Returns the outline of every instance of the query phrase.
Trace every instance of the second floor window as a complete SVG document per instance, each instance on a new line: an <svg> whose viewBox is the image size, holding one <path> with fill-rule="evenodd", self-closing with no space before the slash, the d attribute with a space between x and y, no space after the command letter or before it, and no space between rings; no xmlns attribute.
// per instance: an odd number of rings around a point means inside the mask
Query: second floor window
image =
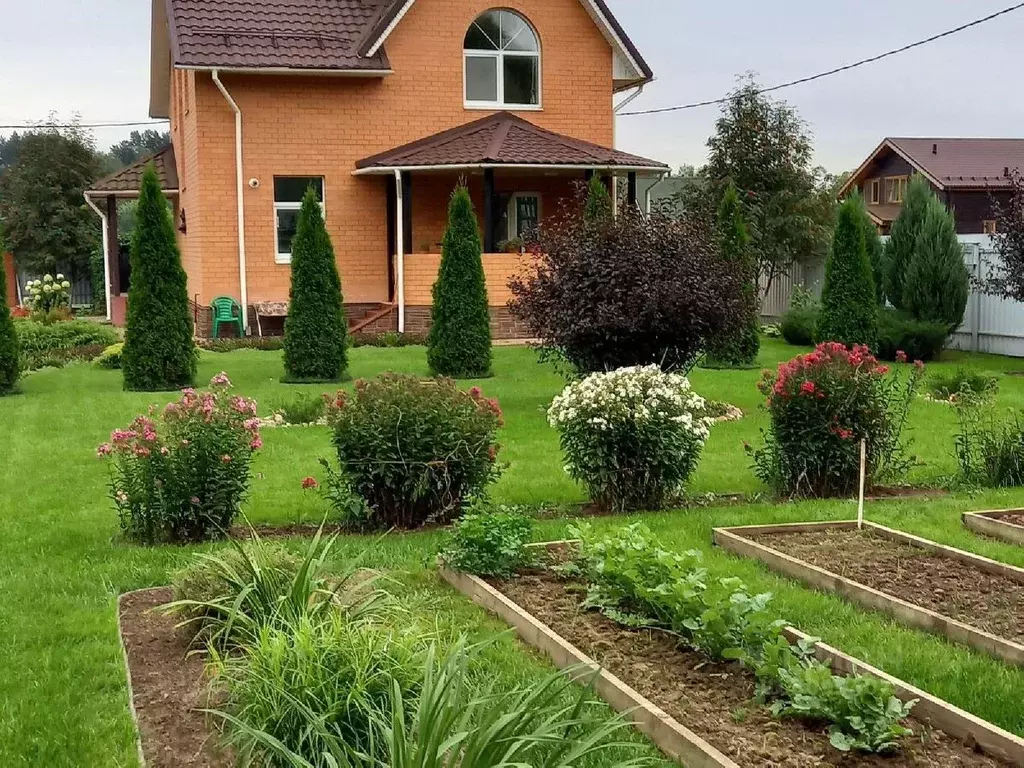
<svg viewBox="0 0 1024 768"><path fill-rule="evenodd" d="M908 178L905 175L900 177L889 177L885 179L885 199L886 203L902 203L908 182Z"/></svg>
<svg viewBox="0 0 1024 768"><path fill-rule="evenodd" d="M523 17L512 11L495 9L486 12L476 19L467 33L464 43L465 103L467 107L528 109L540 107L540 51L538 38L532 27Z"/></svg>

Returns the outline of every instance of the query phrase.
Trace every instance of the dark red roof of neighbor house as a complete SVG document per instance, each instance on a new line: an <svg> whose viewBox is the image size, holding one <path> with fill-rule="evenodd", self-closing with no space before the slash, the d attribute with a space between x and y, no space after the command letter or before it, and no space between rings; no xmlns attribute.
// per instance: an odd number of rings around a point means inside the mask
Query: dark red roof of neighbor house
<svg viewBox="0 0 1024 768"><path fill-rule="evenodd" d="M441 166L570 166L608 168L643 169L660 172L670 170L663 163L565 136L539 127L522 118L508 112L499 112L475 121L361 160L355 165L362 171Z"/></svg>
<svg viewBox="0 0 1024 768"><path fill-rule="evenodd" d="M166 0L172 62L179 67L207 69L213 68L343 70L389 70L390 66L383 48L370 58L360 53L364 42L385 13L391 10L395 0Z"/></svg>
<svg viewBox="0 0 1024 768"><path fill-rule="evenodd" d="M970 188L994 186L1009 186L1006 170L1024 169L1024 139L1004 138L888 138L889 142L947 188Z"/></svg>
<svg viewBox="0 0 1024 768"><path fill-rule="evenodd" d="M172 145L168 145L157 153L144 157L117 172L94 183L86 193L91 196L97 196L129 192L139 192L144 171L151 162L155 168L163 191L177 190L179 185L175 162L175 153Z"/></svg>

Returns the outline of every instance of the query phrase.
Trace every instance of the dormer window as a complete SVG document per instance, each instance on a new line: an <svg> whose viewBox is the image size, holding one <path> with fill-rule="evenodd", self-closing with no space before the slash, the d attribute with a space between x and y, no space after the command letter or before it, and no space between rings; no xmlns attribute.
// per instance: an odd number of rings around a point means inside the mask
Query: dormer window
<svg viewBox="0 0 1024 768"><path fill-rule="evenodd" d="M466 108L485 108L538 109L540 105L540 49L537 35L527 20L515 12L496 9L485 12L473 22L464 40L465 104Z"/></svg>

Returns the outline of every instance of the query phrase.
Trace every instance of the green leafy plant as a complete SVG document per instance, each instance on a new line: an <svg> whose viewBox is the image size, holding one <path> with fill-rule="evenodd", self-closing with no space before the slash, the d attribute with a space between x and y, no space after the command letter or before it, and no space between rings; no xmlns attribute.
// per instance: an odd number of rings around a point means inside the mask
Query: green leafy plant
<svg viewBox="0 0 1024 768"><path fill-rule="evenodd" d="M427 337L421 334L409 333L400 333L393 331L389 331L376 334L356 334L350 337L351 345L357 347L402 348L410 346L425 346L427 342Z"/></svg>
<svg viewBox="0 0 1024 768"><path fill-rule="evenodd" d="M441 262L437 280L433 286L431 324L427 342L427 360L433 374L458 378L477 378L490 376L492 354L489 306L482 260L482 248L477 220L468 190L461 183L453 193L448 212L448 223L443 237Z"/></svg>
<svg viewBox="0 0 1024 768"><path fill-rule="evenodd" d="M916 320L907 314L891 308L880 308L878 316L878 333L877 356L882 360L895 361L901 352L911 359L929 362L939 357L950 336L950 329L945 323Z"/></svg>
<svg viewBox="0 0 1024 768"><path fill-rule="evenodd" d="M464 505L479 497L499 474L497 432L503 421L498 400L484 398L479 386L462 392L451 379L423 380L410 376L386 374L374 379L356 381L354 398L340 390L328 404L328 419L344 482L366 502L372 512L371 522L378 527L416 528L432 521L445 522L461 515Z"/></svg>
<svg viewBox="0 0 1024 768"><path fill-rule="evenodd" d="M12 316L7 301L6 270L0 258L0 396L12 394L16 389L20 374L20 360L19 341Z"/></svg>
<svg viewBox="0 0 1024 768"><path fill-rule="evenodd" d="M1024 487L1024 419L1019 412L1013 411L1004 416L997 414L991 403L971 392L960 391L955 402L959 427L955 442L961 480L967 484L988 487Z"/></svg>
<svg viewBox="0 0 1024 768"><path fill-rule="evenodd" d="M302 425L315 424L325 417L329 395L321 396L310 394L300 394L288 399L280 401L272 407L273 414L282 416L284 423L291 425Z"/></svg>
<svg viewBox="0 0 1024 768"><path fill-rule="evenodd" d="M251 455L262 447L256 401L228 394L232 383L223 372L211 379L211 389L202 393L187 388L178 401L168 404L158 415L154 406L148 415L138 416L129 427L112 431L110 442L98 446L97 455L112 458L111 496L119 514L122 529L128 538L144 543L201 541L225 534L238 513L249 484Z"/></svg>
<svg viewBox="0 0 1024 768"><path fill-rule="evenodd" d="M103 345L89 344L75 347L42 351L23 354L21 358L21 371L33 371L48 367L55 368L62 368L72 363L93 361L98 358L107 348Z"/></svg>
<svg viewBox="0 0 1024 768"><path fill-rule="evenodd" d="M121 370L123 349L123 342L106 347L100 355L95 359L95 363L98 367L110 370Z"/></svg>
<svg viewBox="0 0 1024 768"><path fill-rule="evenodd" d="M520 510L503 506L494 510L472 511L467 513L456 523L440 556L445 565L455 570L481 576L509 577L534 563L536 558L527 546L533 538L533 519Z"/></svg>
<svg viewBox="0 0 1024 768"><path fill-rule="evenodd" d="M26 304L32 311L34 316L44 317L55 310L70 309L70 296L71 284L64 275L59 273L55 276L47 274L41 279L26 282Z"/></svg>
<svg viewBox="0 0 1024 768"><path fill-rule="evenodd" d="M108 346L119 342L117 331L109 326L85 320L77 320L52 324L47 324L27 319L18 319L14 323L19 349L22 355L29 355L44 352L96 345Z"/></svg>
<svg viewBox="0 0 1024 768"><path fill-rule="evenodd" d="M284 337L258 336L235 338L224 337L216 339L197 339L197 345L204 350L215 353L226 353L242 349L252 349L262 351L279 351L284 349Z"/></svg>
<svg viewBox="0 0 1024 768"><path fill-rule="evenodd" d="M797 346L812 346L817 336L817 328L821 313L820 307L814 306L792 308L783 314L780 321L780 329L781 335L787 343Z"/></svg>
<svg viewBox="0 0 1024 768"><path fill-rule="evenodd" d="M333 246L324 219L317 193L311 186L304 196L298 219L296 233L292 242L291 281L289 313L285 323L284 356L286 381L339 381L345 373L347 366L347 323L344 312L341 285Z"/></svg>
<svg viewBox="0 0 1024 768"><path fill-rule="evenodd" d="M848 495L855 489L859 476L860 440L867 440L867 478L872 482L902 474L906 467L901 437L913 397L922 374L923 364L915 364L905 379L879 363L865 346L849 349L836 342L820 344L815 351L779 365L777 372L766 371L759 385L771 418L770 428L762 430L766 445L753 452L755 470L760 478L780 494L818 498ZM906 355L897 358L906 363Z"/></svg>
<svg viewBox="0 0 1024 768"><path fill-rule="evenodd" d="M948 401L955 400L960 395L976 398L987 399L995 396L998 391L998 378L977 370L966 369L961 367L951 371L939 371L931 375L926 382L926 388L929 395L935 399Z"/></svg>
<svg viewBox="0 0 1024 768"><path fill-rule="evenodd" d="M656 365L639 368L624 368L608 373L596 373L569 385L552 403L548 412L549 423L559 431L568 473L586 487L595 503L606 509L618 512L631 509L660 509L674 493L679 492L695 469L712 423L711 419L701 415L706 402L693 392L686 376L676 373L665 373Z"/></svg>
<svg viewBox="0 0 1024 768"><path fill-rule="evenodd" d="M137 210L137 223L132 236L131 255L131 285L129 290L124 349L122 353L122 369L125 389L147 391L175 390L191 385L196 375L197 357L192 335L192 318L189 308L186 274L182 266L171 215L154 167L150 163L144 172Z"/></svg>
<svg viewBox="0 0 1024 768"><path fill-rule="evenodd" d="M839 211L831 248L826 264L826 273L822 296L822 308L817 327L817 340L838 342L849 346L858 345L875 346L877 339L877 300L872 269L867 250L863 223L864 207L862 198L856 193L841 204Z"/></svg>
<svg viewBox="0 0 1024 768"><path fill-rule="evenodd" d="M94 313L98 315L105 315L106 309L106 292L105 263L106 255L101 247L97 247L90 253L89 262L89 271L92 288L92 308Z"/></svg>

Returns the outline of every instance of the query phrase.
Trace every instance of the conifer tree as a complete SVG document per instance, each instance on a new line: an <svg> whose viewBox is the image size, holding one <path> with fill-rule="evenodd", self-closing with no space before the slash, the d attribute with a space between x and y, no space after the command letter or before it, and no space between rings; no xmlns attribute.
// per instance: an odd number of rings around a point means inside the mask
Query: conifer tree
<svg viewBox="0 0 1024 768"><path fill-rule="evenodd" d="M952 332L962 324L970 290L969 273L964 263L963 249L957 238L954 217L936 197L932 196L927 207L921 230L916 241L914 250L906 269L903 298L903 309L919 321L942 323Z"/></svg>
<svg viewBox="0 0 1024 768"><path fill-rule="evenodd" d="M877 340L877 300L873 276L865 242L863 202L859 197L851 197L843 202L839 210L831 248L826 265L825 283L822 295L822 310L818 325L818 336L821 341L837 341L849 346L860 344L875 347Z"/></svg>
<svg viewBox="0 0 1024 768"><path fill-rule="evenodd" d="M890 237L884 251L884 294L890 303L898 309L905 310L904 289L907 267L913 254L918 235L920 234L929 200L934 196L928 181L921 174L913 174L906 190L900 213L891 228Z"/></svg>
<svg viewBox="0 0 1024 768"><path fill-rule="evenodd" d="M438 278L433 287L432 323L428 338L427 359L433 374L459 378L476 378L490 375L492 352L489 307L482 258L482 248L479 229L469 193L461 183L453 193L449 206L448 221L442 244L442 255Z"/></svg>
<svg viewBox="0 0 1024 768"><path fill-rule="evenodd" d="M182 265L169 208L154 168L151 163L144 172L137 209L137 221L131 243L131 282L128 298L125 339L122 357L124 389L143 391L166 391L190 386L195 378L197 361L187 289L187 277Z"/></svg>
<svg viewBox="0 0 1024 768"><path fill-rule="evenodd" d="M611 197L605 184L598 175L594 174L588 183L587 194L584 211L584 217L587 222L598 222L612 215L613 209Z"/></svg>
<svg viewBox="0 0 1024 768"><path fill-rule="evenodd" d="M7 301L7 286L6 271L0 258L0 397L11 394L16 391L20 370L19 345L14 323Z"/></svg>

